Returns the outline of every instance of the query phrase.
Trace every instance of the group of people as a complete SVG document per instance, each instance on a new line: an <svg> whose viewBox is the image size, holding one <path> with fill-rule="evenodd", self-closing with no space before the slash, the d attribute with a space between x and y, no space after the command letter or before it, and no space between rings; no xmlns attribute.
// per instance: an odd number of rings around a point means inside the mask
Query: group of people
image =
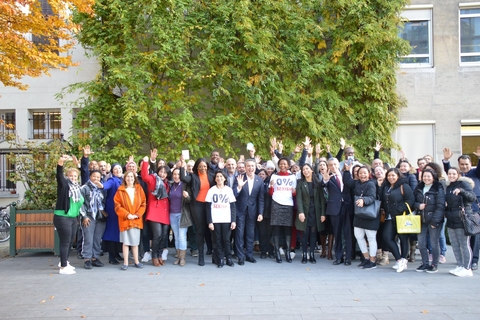
<svg viewBox="0 0 480 320"><path fill-rule="evenodd" d="M212 262L218 267L240 265L255 263L254 248L260 252L260 259L270 258L282 264L282 254L287 263L291 263L298 243L301 248L301 263L316 263L315 252L321 247L320 257L332 260L334 265L351 265L357 254L361 256L359 267L370 269L389 264L390 252L395 259L394 270L401 272L408 268L408 261L414 262L417 240L422 262L415 271L437 273L439 263L445 263L445 225L458 266L449 272L460 277L471 276L478 263L478 241L476 236L465 236L460 215L466 211L479 211L478 202L480 195L480 167L472 168L472 162L468 154L458 157L459 168L450 166L451 150L444 148L443 169L429 155L417 160L418 169L414 169L403 154L396 167L391 168L379 158L381 144L377 142L371 167L356 160L353 146L346 147L345 140L341 138L339 152L333 158L327 145L327 157L322 157L320 145L313 146L308 136L290 155L284 156L282 142L271 139L271 160L262 162L251 145L248 158L223 160L217 151L212 152L209 160L202 158L187 162L183 159L169 163L157 158L157 150L140 160L138 167L131 156L126 165L113 164L108 172L106 164L89 161L90 147L85 147L81 161L71 157L81 173L81 185L77 168L68 169L64 177L63 166L69 156L59 158L57 169L58 196L54 220L60 239L60 274L72 274L76 272L68 262L68 253L76 234L78 256L83 258L85 269L104 266L99 258L103 250L109 254L109 263L116 264L123 260L121 270L127 270L130 249L134 259L134 267L141 268L150 255L154 266L165 265L170 227L174 236L176 265L186 265L187 244L193 256L198 256L198 266L205 266L205 255L212 254ZM421 217L421 232L417 235L397 233L396 217L411 209ZM355 214L357 209L373 205L379 199L381 204L380 214L368 218ZM480 146L474 154L480 158ZM298 161L293 160L300 153ZM444 180L443 171L448 175Z"/></svg>

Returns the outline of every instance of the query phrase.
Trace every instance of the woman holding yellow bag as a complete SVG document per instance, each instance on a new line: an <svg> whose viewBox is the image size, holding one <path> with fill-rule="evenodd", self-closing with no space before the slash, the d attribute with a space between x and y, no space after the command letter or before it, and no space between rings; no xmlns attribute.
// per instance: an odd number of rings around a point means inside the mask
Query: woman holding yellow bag
<svg viewBox="0 0 480 320"><path fill-rule="evenodd" d="M395 257L396 263L393 267L397 272L401 272L405 269L407 269L407 264L408 262L406 258L409 251L408 234L398 234L395 220L397 216L408 210L407 205L412 206L414 202L414 197L413 192L406 180L397 168L392 168L387 171L385 180L382 185L380 192L383 207L386 214L386 218L384 223L383 238L385 243L389 248L394 257ZM401 253L399 250L395 238L398 235L400 241Z"/></svg>
<svg viewBox="0 0 480 320"><path fill-rule="evenodd" d="M415 201L414 206L421 218L421 232L418 237L418 244L422 259L422 264L415 270L418 272L437 273L440 253L439 242L440 233L444 222L445 200L445 192L443 187L439 182L436 172L430 169L424 169L422 173L422 180L417 186L414 191ZM427 247L427 236L429 236L432 249L433 260L431 265L429 265L429 257Z"/></svg>

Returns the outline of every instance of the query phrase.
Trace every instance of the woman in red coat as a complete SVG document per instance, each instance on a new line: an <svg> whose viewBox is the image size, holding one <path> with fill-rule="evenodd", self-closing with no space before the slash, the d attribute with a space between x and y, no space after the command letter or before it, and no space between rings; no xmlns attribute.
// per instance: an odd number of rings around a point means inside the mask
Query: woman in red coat
<svg viewBox="0 0 480 320"><path fill-rule="evenodd" d="M162 254L164 249L165 241L170 223L169 201L168 196L170 189L167 178L170 171L169 166L159 166L156 174L149 174L149 160L147 156L143 159L141 171L142 180L145 181L148 187L148 201L146 217L146 221L148 222L153 234L152 247L152 261L155 267L163 265Z"/></svg>

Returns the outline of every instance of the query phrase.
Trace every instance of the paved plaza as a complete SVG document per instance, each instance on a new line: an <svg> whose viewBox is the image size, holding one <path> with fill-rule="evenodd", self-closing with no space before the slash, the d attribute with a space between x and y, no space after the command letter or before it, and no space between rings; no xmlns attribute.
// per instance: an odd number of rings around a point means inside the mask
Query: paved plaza
<svg viewBox="0 0 480 320"><path fill-rule="evenodd" d="M52 254L40 253L25 253L13 258L6 256L7 244L0 244L0 274L2 281L0 319L217 319L390 319L456 319L463 320L480 318L480 273L476 270L472 278L460 278L450 275L447 271L454 268L454 258L449 246L447 254L447 263L440 265L438 274L419 273L414 271L420 262L409 263L409 269L397 274L390 265L372 270L363 270L357 267L358 260L353 261L352 266L334 266L331 261L317 257L317 264L301 264L298 254L291 264L284 262L278 265L273 259L261 260L257 254L257 264L246 262L244 266L218 268L210 263L211 257L207 256L205 267L196 266L196 259L188 255L186 267L172 265L174 258L172 249L164 267L153 267L150 262L142 269L135 269L132 264L127 271L121 271L119 267L108 264L106 256L101 258L106 267L84 270L82 261L77 259L73 251L70 258L71 264L77 268L77 274L69 276L59 275L57 266L59 259Z"/></svg>

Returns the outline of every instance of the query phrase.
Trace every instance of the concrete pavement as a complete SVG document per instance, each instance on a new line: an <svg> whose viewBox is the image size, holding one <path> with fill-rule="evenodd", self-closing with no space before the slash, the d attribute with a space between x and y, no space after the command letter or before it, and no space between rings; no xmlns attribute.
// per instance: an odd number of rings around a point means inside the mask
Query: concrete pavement
<svg viewBox="0 0 480 320"><path fill-rule="evenodd" d="M352 266L334 266L331 261L317 257L317 264L301 264L298 254L291 265L285 262L278 264L272 259L262 260L256 254L257 264L246 262L244 266L218 268L210 263L210 255L206 259L207 264L203 267L196 266L196 259L188 255L186 267L172 266L174 258L171 250L165 267L153 267L150 262L142 269L137 269L132 266L126 271L120 271L119 266L108 265L106 256L101 258L106 267L83 270L83 263L72 251L70 263L77 268L77 274L69 276L58 275L58 258L51 254L22 254L14 258L9 257L0 261L0 276L2 280L0 318L5 319L164 319L361 319L478 319L480 315L480 304L478 300L480 288L480 274L476 270L472 278L458 278L447 273L455 266L453 254L448 246L447 263L440 265L438 274L418 273L414 271L420 262L409 263L409 269L399 274L391 268L392 264L372 270L363 270L357 267L359 261L355 260Z"/></svg>

